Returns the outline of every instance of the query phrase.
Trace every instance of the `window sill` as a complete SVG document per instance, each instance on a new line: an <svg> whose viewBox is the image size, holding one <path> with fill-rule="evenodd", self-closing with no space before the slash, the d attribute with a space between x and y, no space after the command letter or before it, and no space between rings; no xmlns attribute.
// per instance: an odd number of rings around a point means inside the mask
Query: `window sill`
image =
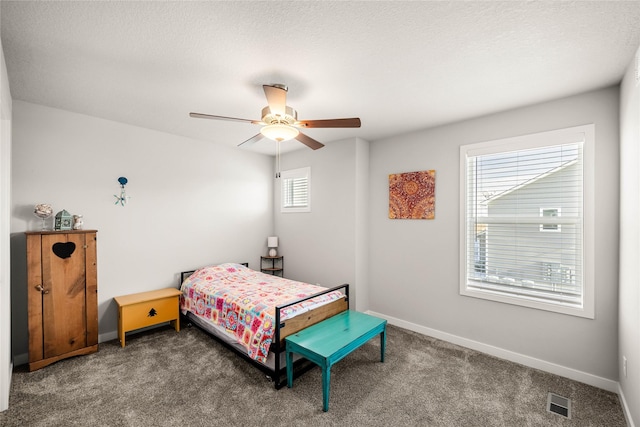
<svg viewBox="0 0 640 427"><path fill-rule="evenodd" d="M553 301L542 300L531 296L518 295L498 290L494 290L483 288L478 288L462 284L460 290L460 295L488 300L503 303L541 310L591 319L594 319L594 315L593 308L589 309L584 303L580 305L571 302Z"/></svg>

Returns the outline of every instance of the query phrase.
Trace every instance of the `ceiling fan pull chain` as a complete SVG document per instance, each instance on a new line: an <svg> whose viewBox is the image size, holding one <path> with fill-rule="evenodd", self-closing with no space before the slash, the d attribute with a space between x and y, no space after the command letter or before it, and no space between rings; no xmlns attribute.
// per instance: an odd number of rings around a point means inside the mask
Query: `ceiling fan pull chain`
<svg viewBox="0 0 640 427"><path fill-rule="evenodd" d="M280 164L280 148L281 141L276 141L276 170L275 179L279 179L281 175Z"/></svg>

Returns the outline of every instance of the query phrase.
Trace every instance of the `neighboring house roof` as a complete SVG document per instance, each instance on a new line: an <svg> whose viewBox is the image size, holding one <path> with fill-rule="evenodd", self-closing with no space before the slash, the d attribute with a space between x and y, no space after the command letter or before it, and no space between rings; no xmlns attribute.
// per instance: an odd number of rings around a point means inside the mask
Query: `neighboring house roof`
<svg viewBox="0 0 640 427"><path fill-rule="evenodd" d="M532 178L530 178L510 188L487 199L484 203L488 204L493 202L498 199L511 193L517 191L538 181L542 179L552 175L565 169L572 165L577 164L577 159L574 159L563 164L557 167L551 169L543 173Z"/></svg>

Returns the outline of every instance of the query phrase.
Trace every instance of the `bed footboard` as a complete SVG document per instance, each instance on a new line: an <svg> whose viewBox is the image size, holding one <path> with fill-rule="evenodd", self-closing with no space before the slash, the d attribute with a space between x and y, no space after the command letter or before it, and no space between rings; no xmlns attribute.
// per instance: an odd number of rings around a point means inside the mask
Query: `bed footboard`
<svg viewBox="0 0 640 427"><path fill-rule="evenodd" d="M286 367L280 367L280 354L285 351L285 344L284 340L286 337L344 311L349 309L349 284L343 284L343 285L327 289L319 293L284 304L276 306L275 314L276 316L276 325L275 338L272 346L272 350L277 356L275 359L275 370L273 380L276 389L282 388L286 383ZM330 292L336 291L344 289L344 297L301 314L292 318L281 321L280 315L282 309Z"/></svg>
<svg viewBox="0 0 640 427"><path fill-rule="evenodd" d="M288 336L298 332L301 330L320 322L339 313L349 309L348 298L348 284L343 286L330 289L322 293L327 293L334 290L338 290L344 287L346 290L345 298L336 300L284 321L279 320L280 309L284 308L290 304L276 307L276 321L279 326L279 336L275 338L279 340L281 345L284 345L284 339Z"/></svg>

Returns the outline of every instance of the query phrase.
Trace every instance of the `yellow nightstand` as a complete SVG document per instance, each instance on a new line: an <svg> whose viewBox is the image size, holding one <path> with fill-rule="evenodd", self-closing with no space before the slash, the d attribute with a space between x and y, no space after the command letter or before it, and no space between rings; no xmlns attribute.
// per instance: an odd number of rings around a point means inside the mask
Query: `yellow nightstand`
<svg viewBox="0 0 640 427"><path fill-rule="evenodd" d="M118 321L118 337L123 348L125 345L125 334L129 331L170 321L174 327L176 331L180 331L179 316L179 298L182 292L175 288L166 288L157 290L115 297L114 299L118 305L119 314Z"/></svg>

